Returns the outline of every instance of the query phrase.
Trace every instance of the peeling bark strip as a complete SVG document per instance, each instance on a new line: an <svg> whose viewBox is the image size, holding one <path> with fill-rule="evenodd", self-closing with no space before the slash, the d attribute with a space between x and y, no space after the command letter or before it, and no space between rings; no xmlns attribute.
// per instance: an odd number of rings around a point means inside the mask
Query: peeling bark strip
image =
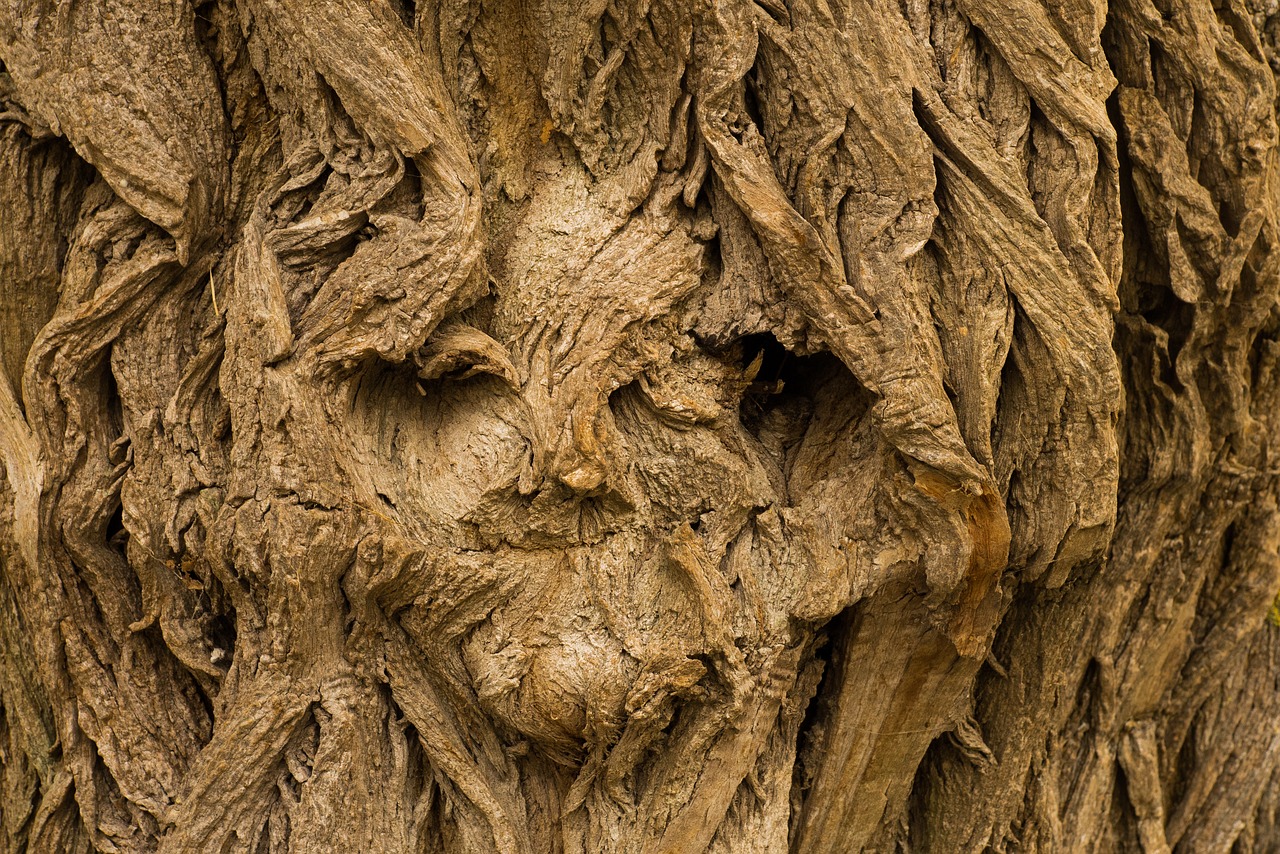
<svg viewBox="0 0 1280 854"><path fill-rule="evenodd" d="M476 852L611 854L890 851L1275 851L1280 843L1280 630L1265 618L1280 589L1280 339L1276 90L1280 12L1266 0L904 0L668 0L522 3L268 0L12 1L0 11L0 852Z"/></svg>

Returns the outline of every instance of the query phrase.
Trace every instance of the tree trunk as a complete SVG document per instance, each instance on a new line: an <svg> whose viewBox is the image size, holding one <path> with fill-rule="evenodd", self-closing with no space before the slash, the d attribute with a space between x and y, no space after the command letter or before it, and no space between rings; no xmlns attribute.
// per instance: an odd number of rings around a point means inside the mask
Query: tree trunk
<svg viewBox="0 0 1280 854"><path fill-rule="evenodd" d="M600 3L373 0L13 0L0 10L0 842L4 852L700 852L1278 851L1280 843L1280 614L1265 616L1280 584L1280 238L1275 77L1280 23L1274 0L615 0Z"/></svg>

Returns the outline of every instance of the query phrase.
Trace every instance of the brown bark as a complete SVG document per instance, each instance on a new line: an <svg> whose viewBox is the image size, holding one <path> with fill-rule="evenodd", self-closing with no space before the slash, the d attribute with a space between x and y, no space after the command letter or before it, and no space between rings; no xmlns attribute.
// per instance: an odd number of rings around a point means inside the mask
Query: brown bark
<svg viewBox="0 0 1280 854"><path fill-rule="evenodd" d="M293 0L13 0L0 11L0 850L16 852L402 852L1273 851L1280 845L1280 616L1265 617L1279 586L1280 335L1275 62L1280 15L1266 0L902 0L657 0L592 4Z"/></svg>

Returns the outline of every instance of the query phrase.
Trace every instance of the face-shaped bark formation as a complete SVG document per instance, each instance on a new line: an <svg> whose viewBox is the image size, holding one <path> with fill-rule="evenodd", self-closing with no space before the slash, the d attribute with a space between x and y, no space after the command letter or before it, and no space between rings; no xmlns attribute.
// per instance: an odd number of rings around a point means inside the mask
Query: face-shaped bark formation
<svg viewBox="0 0 1280 854"><path fill-rule="evenodd" d="M1266 467L1275 388L1274 81L1254 29L1270 21L1188 0L1170 6L963 2L440 3L150 0L126 4L28 3L0 13L2 201L15 212L0 264L4 276L3 495L3 741L7 843L34 851L777 852L1002 847L1016 825L1029 846L1067 846L1064 826L1127 828L1152 852L1185 834L1208 796L1193 789L1167 817L1188 729L1155 724L1163 695L1210 664L1190 654L1190 637L1210 638L1214 602L1263 603L1276 578L1274 477ZM1202 551L1169 549L1202 493L1227 496ZM1161 610L1138 595L1178 577L1213 591L1223 565L1241 586ZM1122 818L1107 818L1120 767L1131 789ZM1240 470L1253 480L1232 488L1217 473Z"/></svg>

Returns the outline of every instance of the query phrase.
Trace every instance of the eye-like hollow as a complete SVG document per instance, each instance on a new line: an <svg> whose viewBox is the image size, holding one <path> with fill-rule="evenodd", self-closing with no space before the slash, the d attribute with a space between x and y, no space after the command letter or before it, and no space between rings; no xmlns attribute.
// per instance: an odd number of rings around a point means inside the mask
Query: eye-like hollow
<svg viewBox="0 0 1280 854"><path fill-rule="evenodd" d="M733 353L742 367L743 384L738 404L738 417L744 429L756 438L782 468L788 468L787 462L803 442L817 446L840 441L867 410L871 402L866 393L843 363L828 351L803 356L785 346L768 332L742 337L733 346Z"/></svg>
<svg viewBox="0 0 1280 854"><path fill-rule="evenodd" d="M771 333L761 333L747 336L737 342L736 347L740 352L740 360L747 385L743 390L743 403L763 401L781 393L786 389L789 380L796 380L795 374L801 358L785 347Z"/></svg>

